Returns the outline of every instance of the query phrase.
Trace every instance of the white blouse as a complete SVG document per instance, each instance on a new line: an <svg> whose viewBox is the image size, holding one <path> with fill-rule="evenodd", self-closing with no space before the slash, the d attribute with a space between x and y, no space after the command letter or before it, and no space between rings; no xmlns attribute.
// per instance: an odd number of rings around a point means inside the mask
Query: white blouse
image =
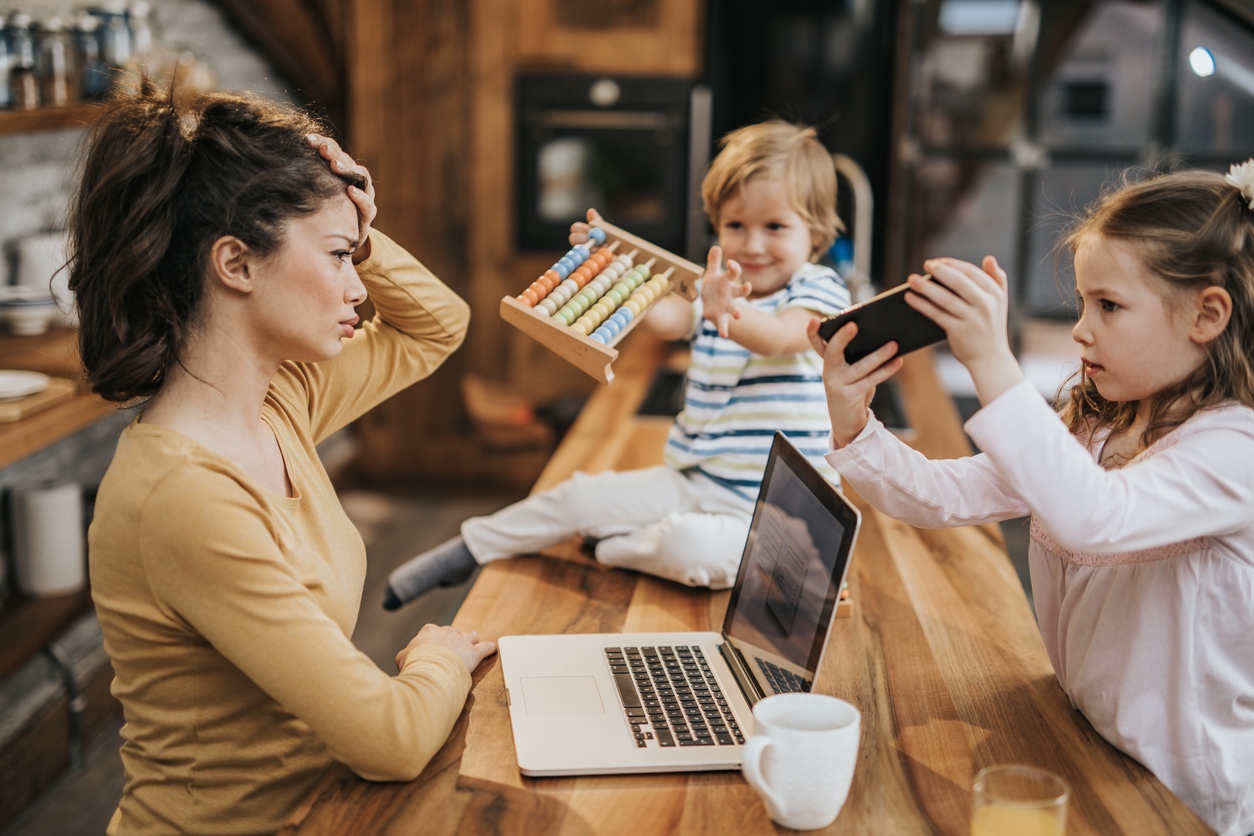
<svg viewBox="0 0 1254 836"><path fill-rule="evenodd" d="M1254 830L1254 410L1236 403L1198 413L1119 469L1107 471L1097 462L1108 431L1099 431L1086 449L1026 380L978 412L964 427L984 453L964 459L931 461L901 442L871 415L866 428L847 447L828 453L827 460L872 506L913 526L931 528L983 523L1032 514L1029 560L1036 613L1042 637L1063 690L1108 741L1146 766L1222 836L1242 836Z"/></svg>

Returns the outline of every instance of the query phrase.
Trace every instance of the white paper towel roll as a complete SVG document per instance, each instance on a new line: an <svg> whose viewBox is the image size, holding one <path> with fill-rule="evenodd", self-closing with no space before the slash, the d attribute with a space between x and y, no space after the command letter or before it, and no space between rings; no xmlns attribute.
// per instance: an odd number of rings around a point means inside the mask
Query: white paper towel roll
<svg viewBox="0 0 1254 836"><path fill-rule="evenodd" d="M80 592L85 587L85 563L80 486L76 483L50 481L14 488L13 509L16 584L23 594L33 597L54 597Z"/></svg>

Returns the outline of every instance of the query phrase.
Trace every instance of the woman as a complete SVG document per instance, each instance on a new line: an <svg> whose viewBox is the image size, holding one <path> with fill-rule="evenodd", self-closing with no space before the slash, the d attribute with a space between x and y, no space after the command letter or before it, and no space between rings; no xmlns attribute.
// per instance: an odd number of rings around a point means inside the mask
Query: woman
<svg viewBox="0 0 1254 836"><path fill-rule="evenodd" d="M408 780L416 777L446 738L464 703L474 668L496 648L472 634L428 624L397 656L399 675L389 678L351 644L365 573L365 550L315 453L317 442L431 371L461 343L468 322L467 306L406 252L371 227L376 211L371 177L299 112L246 96L216 93L181 103L145 82L139 94L111 103L94 127L72 216L71 286L77 295L82 359L92 391L114 402L144 401L143 413L125 430L100 489L89 539L93 596L115 674L112 691L123 704L125 791L108 834L259 834L276 832L332 760L342 761L367 780ZM378 314L358 331L354 308L370 294Z"/></svg>

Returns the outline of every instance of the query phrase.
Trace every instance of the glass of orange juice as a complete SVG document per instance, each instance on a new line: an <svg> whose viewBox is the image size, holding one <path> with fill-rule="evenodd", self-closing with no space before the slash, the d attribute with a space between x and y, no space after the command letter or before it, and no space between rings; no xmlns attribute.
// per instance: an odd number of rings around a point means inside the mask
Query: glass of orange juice
<svg viewBox="0 0 1254 836"><path fill-rule="evenodd" d="M996 765L981 770L975 777L971 836L1063 836L1065 829L1066 810L1070 792L1068 785L1056 775L1033 767L1017 765Z"/></svg>

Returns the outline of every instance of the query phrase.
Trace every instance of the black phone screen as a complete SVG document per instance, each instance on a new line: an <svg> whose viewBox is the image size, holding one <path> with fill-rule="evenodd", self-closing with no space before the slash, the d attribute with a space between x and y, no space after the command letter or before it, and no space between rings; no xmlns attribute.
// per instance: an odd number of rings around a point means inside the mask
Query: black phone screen
<svg viewBox="0 0 1254 836"><path fill-rule="evenodd" d="M846 362L853 364L892 340L898 343L897 357L946 339L946 334L940 326L907 304L905 294L909 286L903 283L868 300L852 306L822 322L819 327L819 335L825 340L830 340L833 334L850 321L858 324L858 333L844 351Z"/></svg>

